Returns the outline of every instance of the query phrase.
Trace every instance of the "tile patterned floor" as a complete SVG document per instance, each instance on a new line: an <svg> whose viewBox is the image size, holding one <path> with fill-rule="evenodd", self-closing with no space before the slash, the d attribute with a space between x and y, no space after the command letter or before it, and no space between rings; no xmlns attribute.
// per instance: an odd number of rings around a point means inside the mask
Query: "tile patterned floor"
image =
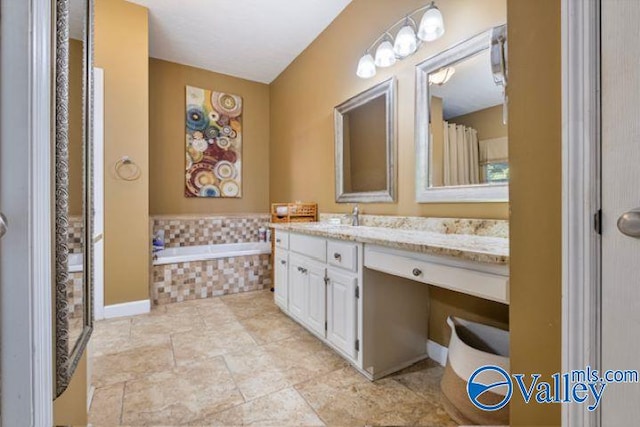
<svg viewBox="0 0 640 427"><path fill-rule="evenodd" d="M229 426L252 425L275 426L361 426L366 425L455 426L441 405L439 383L443 369L431 361L422 362L394 375L371 383L325 345L279 311L273 302L273 294L267 290L161 306L146 315L96 322L93 340L93 378L96 388L88 419L93 426Z"/></svg>

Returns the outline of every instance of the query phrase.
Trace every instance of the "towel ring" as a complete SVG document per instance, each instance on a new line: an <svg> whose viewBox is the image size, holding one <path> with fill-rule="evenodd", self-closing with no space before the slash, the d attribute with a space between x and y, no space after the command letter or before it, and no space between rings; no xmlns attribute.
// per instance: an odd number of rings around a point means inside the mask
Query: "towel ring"
<svg viewBox="0 0 640 427"><path fill-rule="evenodd" d="M114 170L116 175L121 179L125 181L134 181L140 178L141 172L140 167L131 159L127 155L116 162L114 166Z"/></svg>

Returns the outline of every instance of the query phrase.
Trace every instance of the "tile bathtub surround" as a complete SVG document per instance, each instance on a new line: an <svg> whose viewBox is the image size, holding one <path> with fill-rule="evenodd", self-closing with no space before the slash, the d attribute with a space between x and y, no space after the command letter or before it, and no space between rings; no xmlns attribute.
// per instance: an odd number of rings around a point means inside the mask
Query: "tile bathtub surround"
<svg viewBox="0 0 640 427"><path fill-rule="evenodd" d="M153 265L152 270L152 278L151 295L153 303L157 305L173 303L224 295L267 289L271 287L271 270L270 255L265 254L234 257L203 261L197 261L163 265Z"/></svg>
<svg viewBox="0 0 640 427"><path fill-rule="evenodd" d="M232 243L259 242L259 227L267 227L271 216L267 214L242 214L244 215L212 216L156 216L151 218L153 236L159 230L164 230L165 240L165 247L177 247Z"/></svg>
<svg viewBox="0 0 640 427"><path fill-rule="evenodd" d="M74 272L68 274L67 294L68 308L71 318L82 318L84 314L83 297L83 272Z"/></svg>
<svg viewBox="0 0 640 427"><path fill-rule="evenodd" d="M439 383L444 369L430 361L424 361L397 374L372 383L365 379L329 348L279 311L270 291L258 291L156 307L147 315L96 322L92 342L94 346L93 363L97 387L89 413L89 422L95 425L195 425L202 426L225 425L272 425L276 426L323 425L410 425L455 426L442 405ZM188 321L176 322L186 316Z"/></svg>
<svg viewBox="0 0 640 427"><path fill-rule="evenodd" d="M458 234L505 238L509 238L509 222L505 220L475 219L447 218L408 217L392 216L370 215L360 214L360 226L392 228L423 231L445 234ZM327 222L332 218L338 218L345 225L351 225L351 219L349 214L338 214L326 213L319 216L320 222Z"/></svg>
<svg viewBox="0 0 640 427"><path fill-rule="evenodd" d="M68 248L70 253L83 253L83 243L84 237L83 232L84 228L83 219L81 216L69 216L68 219Z"/></svg>

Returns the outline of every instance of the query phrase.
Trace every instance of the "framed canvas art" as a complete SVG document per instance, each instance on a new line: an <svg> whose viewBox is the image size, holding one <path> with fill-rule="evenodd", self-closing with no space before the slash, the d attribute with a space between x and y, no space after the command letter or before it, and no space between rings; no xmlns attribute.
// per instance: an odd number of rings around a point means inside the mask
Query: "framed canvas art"
<svg viewBox="0 0 640 427"><path fill-rule="evenodd" d="M243 108L241 96L186 86L186 154L185 197L222 198L242 198L242 116Z"/></svg>

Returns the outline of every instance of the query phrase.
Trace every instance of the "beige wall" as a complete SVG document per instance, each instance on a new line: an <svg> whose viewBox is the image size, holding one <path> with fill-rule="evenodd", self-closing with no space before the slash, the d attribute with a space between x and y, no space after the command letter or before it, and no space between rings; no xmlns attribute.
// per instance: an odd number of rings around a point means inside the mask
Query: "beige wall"
<svg viewBox="0 0 640 427"><path fill-rule="evenodd" d="M87 355L85 351L78 364L67 389L53 403L54 426L87 426Z"/></svg>
<svg viewBox="0 0 640 427"><path fill-rule="evenodd" d="M536 372L547 376L560 371L561 365L561 95L561 41L560 0L528 1L508 0L509 22L509 152L512 175L510 184L511 216L510 226L511 248L510 306L511 336L511 372L527 374ZM511 402L511 425L560 425L560 405L525 404L516 392Z"/></svg>
<svg viewBox="0 0 640 427"><path fill-rule="evenodd" d="M148 217L149 183L148 176L149 128L148 37L148 9L122 0L96 0L95 5L95 66L104 68L105 90L105 305L149 299L148 283L150 242ZM141 169L141 175L137 181L125 181L117 178L113 172L115 163L125 155L133 159Z"/></svg>
<svg viewBox="0 0 640 427"><path fill-rule="evenodd" d="M430 103L430 116L431 146L431 185L435 187L444 185L444 129L443 106L443 99L432 95Z"/></svg>
<svg viewBox="0 0 640 427"><path fill-rule="evenodd" d="M482 204L419 204L415 202L414 112L415 108L415 65L430 56L484 30L506 22L506 0L442 0L437 3L445 18L447 27L445 35L438 41L424 45L416 55L388 69L379 69L377 77L367 80L359 79L355 74L357 63L363 51L387 26L414 9L424 5L423 0L354 0L334 21L271 85L271 154L270 191L272 201L302 200L317 201L321 212L348 212L352 206L335 203L334 170L333 107L395 74L398 80L398 202L393 204L369 204L360 206L365 214L413 215L439 217L492 218L504 219L508 218L508 203ZM446 344L445 317L452 312L471 319L480 317L490 323L506 326L508 319L507 307L489 303L476 298L434 289L432 295L430 326L430 338L442 344Z"/></svg>
<svg viewBox="0 0 640 427"><path fill-rule="evenodd" d="M478 133L478 139L482 140L509 136L508 135L508 126L503 123L503 105L498 105L492 107L464 115L449 119L448 122L463 125L474 128Z"/></svg>
<svg viewBox="0 0 640 427"><path fill-rule="evenodd" d="M348 141L349 149L348 164L345 159L345 175L350 175L350 179L345 180L345 191L352 192L381 191L387 189L386 158L386 98L381 96L351 111L345 115L349 118L345 123L345 134L348 130L349 136Z"/></svg>
<svg viewBox="0 0 640 427"><path fill-rule="evenodd" d="M82 95L83 83L83 44L80 40L70 39L69 42L69 215L78 216L82 215L83 203L82 195L83 193L83 125L82 121L83 115Z"/></svg>
<svg viewBox="0 0 640 427"><path fill-rule="evenodd" d="M149 133L150 188L149 211L152 215L160 214L225 213L269 212L269 85L262 84L157 59L149 59L150 114ZM240 95L243 99L243 197L239 199L209 199L185 197L185 85Z"/></svg>

